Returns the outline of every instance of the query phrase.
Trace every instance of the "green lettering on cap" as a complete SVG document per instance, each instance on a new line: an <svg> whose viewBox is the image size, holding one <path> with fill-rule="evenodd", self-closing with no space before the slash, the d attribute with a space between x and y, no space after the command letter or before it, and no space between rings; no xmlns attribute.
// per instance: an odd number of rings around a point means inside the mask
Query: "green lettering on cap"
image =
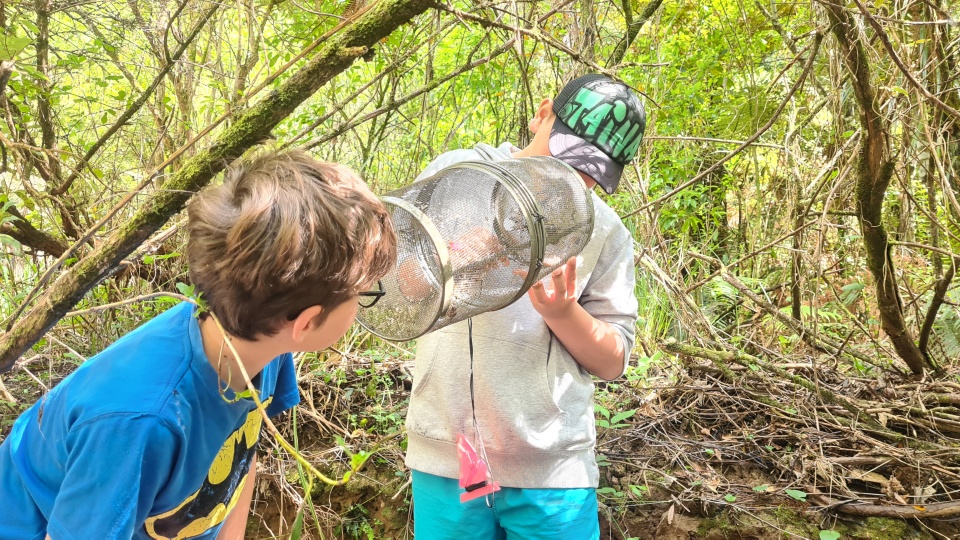
<svg viewBox="0 0 960 540"><path fill-rule="evenodd" d="M580 121L580 117L584 112L588 111L597 105L605 96L602 94L592 91L587 88L581 88L575 97L566 104L561 111L560 117L563 122L572 129Z"/></svg>
<svg viewBox="0 0 960 540"><path fill-rule="evenodd" d="M615 133L619 133L619 131L615 131L617 122L621 122L625 119L627 110L626 105L619 101L613 105L612 118L608 118L608 120L597 139L596 145L603 147L610 145L615 148L617 140ZM613 140L611 141L611 135L613 135Z"/></svg>
<svg viewBox="0 0 960 540"><path fill-rule="evenodd" d="M638 132L634 138L633 136L635 131L631 131L630 137L628 135L628 141L632 136L632 139L630 143L623 152L624 156L622 160L624 162L630 161L634 159L639 148L641 141L642 137ZM639 128L639 124L634 127Z"/></svg>
<svg viewBox="0 0 960 540"><path fill-rule="evenodd" d="M628 121L623 124L612 136L611 147L612 149L611 156L619 160L621 155L626 154L626 151L631 142L633 137L639 129L639 125ZM627 161L633 157L629 155L629 159L624 159L621 161Z"/></svg>
<svg viewBox="0 0 960 540"><path fill-rule="evenodd" d="M603 103L594 108L582 119L586 129L581 136L593 138L601 124L612 107L612 105L608 103Z"/></svg>

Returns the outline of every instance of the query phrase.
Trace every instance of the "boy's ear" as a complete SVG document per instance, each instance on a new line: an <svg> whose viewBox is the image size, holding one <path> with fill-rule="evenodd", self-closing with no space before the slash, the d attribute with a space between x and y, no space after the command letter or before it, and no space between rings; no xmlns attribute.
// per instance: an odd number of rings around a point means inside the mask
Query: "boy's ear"
<svg viewBox="0 0 960 540"><path fill-rule="evenodd" d="M532 133L536 134L544 120L550 117L553 113L552 109L553 105L553 101L550 99L543 99L541 102L534 116L531 120L528 127Z"/></svg>
<svg viewBox="0 0 960 540"><path fill-rule="evenodd" d="M314 330L318 325L317 318L323 310L322 306L316 305L307 308L300 313L294 321L292 321L291 337L294 342L299 343L303 342L308 332Z"/></svg>

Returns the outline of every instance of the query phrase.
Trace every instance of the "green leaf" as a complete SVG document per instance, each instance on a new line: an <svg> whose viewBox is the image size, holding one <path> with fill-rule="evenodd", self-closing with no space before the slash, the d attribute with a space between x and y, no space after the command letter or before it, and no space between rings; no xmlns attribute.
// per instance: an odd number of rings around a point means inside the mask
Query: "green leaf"
<svg viewBox="0 0 960 540"><path fill-rule="evenodd" d="M5 35L0 35L0 61L6 61L13 60L26 46L30 44L32 40L28 38Z"/></svg>
<svg viewBox="0 0 960 540"><path fill-rule="evenodd" d="M11 247L15 252L19 254L22 250L22 246L20 242L13 238L9 236L4 234L0 234L0 244L6 245Z"/></svg>
<svg viewBox="0 0 960 540"><path fill-rule="evenodd" d="M32 198L28 196L27 192L23 191L18 191L17 193L23 206L33 212L36 208L36 203Z"/></svg>
<svg viewBox="0 0 960 540"><path fill-rule="evenodd" d="M616 489L612 487L605 487L597 489L597 495L606 495L617 499L621 499L625 498L625 493Z"/></svg>
<svg viewBox="0 0 960 540"><path fill-rule="evenodd" d="M298 540L302 537L302 533L304 518L305 507L302 507L298 512L296 516L295 521L293 525L290 537L291 540Z"/></svg>
<svg viewBox="0 0 960 540"><path fill-rule="evenodd" d="M799 490L788 489L784 491L787 495L799 501L806 502L807 493L803 491Z"/></svg>
<svg viewBox="0 0 960 540"><path fill-rule="evenodd" d="M176 285L177 290L183 295L191 298L194 294L195 287L192 285L188 285L182 282L178 282Z"/></svg>
<svg viewBox="0 0 960 540"><path fill-rule="evenodd" d="M631 410L620 413L614 416L610 420L611 424L617 424L628 418L632 417L636 412L636 408Z"/></svg>
<svg viewBox="0 0 960 540"><path fill-rule="evenodd" d="M728 503L732 503L736 501L737 497L736 496L731 494L727 494L726 496L725 494L724 500L728 502Z"/></svg>
<svg viewBox="0 0 960 540"><path fill-rule="evenodd" d="M360 451L351 456L351 466L353 470L357 470L362 467L367 460L371 454L365 451Z"/></svg>
<svg viewBox="0 0 960 540"><path fill-rule="evenodd" d="M758 492L766 492L769 486L766 484L765 484L753 487L753 491Z"/></svg>
<svg viewBox="0 0 960 540"><path fill-rule="evenodd" d="M820 540L837 540L841 537L841 533L831 530L819 530L819 536Z"/></svg>
<svg viewBox="0 0 960 540"><path fill-rule="evenodd" d="M597 412L605 418L609 419L610 417L610 411L601 405L595 404L594 407L596 412Z"/></svg>
<svg viewBox="0 0 960 540"><path fill-rule="evenodd" d="M851 283L842 287L841 300L843 304L848 306L856 301L860 297L862 292L866 285L862 283Z"/></svg>

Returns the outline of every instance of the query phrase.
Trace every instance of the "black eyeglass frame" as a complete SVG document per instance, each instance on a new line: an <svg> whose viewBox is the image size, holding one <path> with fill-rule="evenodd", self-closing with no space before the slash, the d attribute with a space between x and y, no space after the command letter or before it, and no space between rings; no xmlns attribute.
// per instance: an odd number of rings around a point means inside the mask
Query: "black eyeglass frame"
<svg viewBox="0 0 960 540"><path fill-rule="evenodd" d="M360 297L359 304L361 308L372 308L382 297L386 295L382 282L382 280L377 280L377 290L359 292L358 295ZM367 303L363 302L365 298L372 298L372 300Z"/></svg>

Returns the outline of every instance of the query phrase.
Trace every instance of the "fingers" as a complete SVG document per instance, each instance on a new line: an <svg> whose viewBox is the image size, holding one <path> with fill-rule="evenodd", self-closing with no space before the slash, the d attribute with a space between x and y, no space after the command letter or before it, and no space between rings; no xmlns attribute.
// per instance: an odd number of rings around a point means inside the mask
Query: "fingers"
<svg viewBox="0 0 960 540"><path fill-rule="evenodd" d="M572 294L575 293L576 289L577 269L576 271L577 262L576 257L572 257L566 264L565 272L566 282L566 290Z"/></svg>
<svg viewBox="0 0 960 540"><path fill-rule="evenodd" d="M551 276L556 299L566 298L567 294L567 283L566 274L567 266L559 268L553 272Z"/></svg>
<svg viewBox="0 0 960 540"><path fill-rule="evenodd" d="M548 296L544 286L541 282L537 282L529 289L528 294L534 304L545 304L548 300Z"/></svg>

